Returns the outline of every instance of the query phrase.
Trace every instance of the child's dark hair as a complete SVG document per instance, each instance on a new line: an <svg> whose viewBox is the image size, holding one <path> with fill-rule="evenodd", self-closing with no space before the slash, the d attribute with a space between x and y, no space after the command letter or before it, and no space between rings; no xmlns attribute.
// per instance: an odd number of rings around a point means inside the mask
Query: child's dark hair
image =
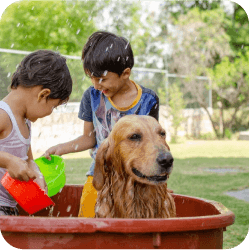
<svg viewBox="0 0 249 250"><path fill-rule="evenodd" d="M27 87L42 86L43 89L47 88L51 90L51 92L48 98L55 99L59 99L63 102L68 100L70 95L72 91L72 79L68 68L66 63L66 59L58 53L48 50L38 50L28 55L22 60L12 78L11 89L15 89L19 86Z"/></svg>
<svg viewBox="0 0 249 250"><path fill-rule="evenodd" d="M104 31L99 31L92 34L89 38L83 49L82 54L83 65L86 75L90 76L101 77L106 70L110 72L116 73L120 76L126 68L132 69L134 62L133 52L129 42L123 37L119 37L112 33Z"/></svg>

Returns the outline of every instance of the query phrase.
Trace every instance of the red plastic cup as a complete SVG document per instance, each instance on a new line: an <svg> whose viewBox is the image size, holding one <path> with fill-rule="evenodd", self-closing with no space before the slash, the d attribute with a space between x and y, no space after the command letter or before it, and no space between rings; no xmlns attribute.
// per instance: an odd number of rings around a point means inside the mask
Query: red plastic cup
<svg viewBox="0 0 249 250"><path fill-rule="evenodd" d="M8 172L7 171L1 181L2 184L7 190L11 195L27 213L32 214L33 214L51 205L55 206L55 204L45 193L39 186L37 183L35 183L31 178L27 183L26 181L22 181L11 178Z"/></svg>

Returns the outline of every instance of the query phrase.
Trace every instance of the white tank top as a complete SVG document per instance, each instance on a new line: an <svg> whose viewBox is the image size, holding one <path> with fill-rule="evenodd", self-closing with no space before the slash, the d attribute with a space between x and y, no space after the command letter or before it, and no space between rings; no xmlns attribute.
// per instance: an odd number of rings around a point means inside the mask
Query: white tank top
<svg viewBox="0 0 249 250"><path fill-rule="evenodd" d="M28 139L24 138L21 133L18 126L15 118L8 104L3 101L0 101L0 109L4 110L9 116L12 123L12 130L10 134L5 138L4 139L0 139L0 155L2 151L6 152L25 160L29 159L28 158L27 153L30 146L31 134L31 132ZM8 192L1 184L1 181L0 183L0 206L2 206L15 207L17 203ZM3 168L0 167L0 181L2 178L7 170ZM31 123L29 120L25 120L29 128L29 131L31 131ZM1 162L0 165L1 167Z"/></svg>

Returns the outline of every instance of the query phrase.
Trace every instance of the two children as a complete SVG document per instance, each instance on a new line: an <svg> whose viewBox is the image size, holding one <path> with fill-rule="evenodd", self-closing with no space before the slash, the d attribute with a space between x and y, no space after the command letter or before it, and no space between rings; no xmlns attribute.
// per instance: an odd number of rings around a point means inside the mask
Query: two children
<svg viewBox="0 0 249 250"><path fill-rule="evenodd" d="M54 108L67 101L72 90L72 80L66 63L66 59L54 52L46 50L39 50L28 55L23 60L12 77L11 91L0 103L0 181L7 170L11 177L25 181L38 177L35 170L30 142L31 126L31 122L35 122L39 118L47 116L51 114ZM4 187L0 183L0 215L18 215L18 211L16 207L16 202Z"/></svg>
<svg viewBox="0 0 249 250"><path fill-rule="evenodd" d="M83 49L82 58L86 75L90 77L93 85L84 92L81 102L78 117L84 121L84 131L81 136L72 141L52 147L45 152L45 156L49 159L51 154L61 155L91 149L93 161L87 174L88 178L82 193L79 217L94 217L94 209L97 193L92 184L96 153L103 140L107 138L116 122L123 116L132 114L152 116L158 120L159 106L159 99L153 91L137 84L130 79L131 71L134 64L134 59L132 49L128 41L111 33L100 31L91 35ZM12 77L11 92L0 103L0 180L7 170L11 177L26 181L36 178L36 174L32 167L33 158L30 143L30 121L34 122L38 119L51 114L53 109L64 102L68 101L72 88L72 80L64 58L53 52L44 50L35 52L25 57ZM18 214L15 201L0 184L0 215Z"/></svg>
<svg viewBox="0 0 249 250"><path fill-rule="evenodd" d="M97 193L92 184L95 162L96 153L98 148L105 138L107 138L116 122L123 116L132 114L152 116L158 120L159 106L159 99L153 91L137 84L134 81L130 80L131 70L134 64L134 59L132 49L129 43L125 38L116 36L110 32L96 32L90 36L83 49L82 56L84 71L91 79L93 86L89 87L84 93L81 102L78 117L84 121L84 130L83 135L72 141L52 147L45 152L45 157L50 158L49 155L54 154L61 155L69 153L92 149L91 155L93 159L90 169L87 173L88 177L82 193L79 217L94 217L94 208L97 196Z"/></svg>

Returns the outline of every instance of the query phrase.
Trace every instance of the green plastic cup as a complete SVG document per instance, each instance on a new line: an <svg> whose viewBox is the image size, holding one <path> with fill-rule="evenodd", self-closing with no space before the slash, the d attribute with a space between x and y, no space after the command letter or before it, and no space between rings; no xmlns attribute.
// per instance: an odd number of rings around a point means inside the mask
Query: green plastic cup
<svg viewBox="0 0 249 250"><path fill-rule="evenodd" d="M65 164L63 158L59 156L55 155L50 155L51 159L52 160L49 160L45 157L43 156L34 160L35 161L44 177L48 190L48 195L49 197L53 196L59 192L64 186L66 181L65 172Z"/></svg>

